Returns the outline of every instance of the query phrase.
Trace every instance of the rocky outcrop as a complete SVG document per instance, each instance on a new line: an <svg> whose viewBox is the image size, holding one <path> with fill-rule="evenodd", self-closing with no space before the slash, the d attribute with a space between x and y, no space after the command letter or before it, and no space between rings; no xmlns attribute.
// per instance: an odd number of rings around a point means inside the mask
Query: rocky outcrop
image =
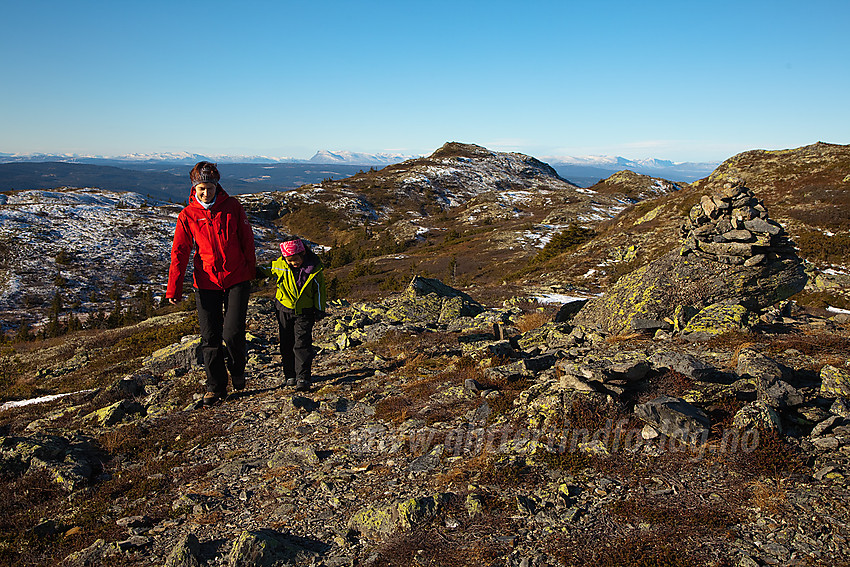
<svg viewBox="0 0 850 567"><path fill-rule="evenodd" d="M644 328L662 328L664 323L700 338L712 335L712 321L718 321L722 330L747 328L748 312L757 312L802 291L807 279L801 263L781 226L769 220L765 209L740 182L729 182L712 195L707 195L692 209L684 226L685 235L682 247L622 277L601 297L592 299L573 319L573 323L601 329L609 333L620 334ZM711 310L696 318L699 325L686 330L687 323L705 309ZM647 325L647 321L657 321L657 326Z"/></svg>
<svg viewBox="0 0 850 567"><path fill-rule="evenodd" d="M481 316L486 316L484 307L470 296L443 283L438 279L415 276L403 292L379 303L364 303L354 307L355 313L336 320L330 337L318 343L321 348L328 350L342 350L365 343L378 341L390 332L421 332L423 328L456 329L465 325L468 320Z"/></svg>
<svg viewBox="0 0 850 567"><path fill-rule="evenodd" d="M668 396L663 396L635 406L635 415L645 422L657 432L669 437L691 445L703 443L707 440L710 426L710 421L705 412L682 399Z"/></svg>
<svg viewBox="0 0 850 567"><path fill-rule="evenodd" d="M695 343L658 335L619 337L560 321L521 331L523 314L513 301L441 322L444 301L475 305L456 291L432 281L419 281L407 292L374 304L334 302L314 333L321 350L314 364L314 389L300 394L280 386L273 301L267 296L253 296L249 308L248 387L217 407L193 410L189 400L202 392L203 372L174 356L171 369L152 373L140 357L138 371L122 367L119 382L86 399L63 397L67 406L25 426L13 419L0 424L16 430L3 439L0 473L26 487L45 480L40 462L56 471L76 460L77 436L46 432L69 427L85 431L105 449L88 454L92 475L59 491L59 500L37 514L14 516L34 544L46 546L60 538L67 565L103 565L122 562L173 566L306 565L346 566L414 562L435 554L435 564L475 564L481 540L504 555L506 565L547 565L551 533L623 542L620 531L665 534L672 523L687 540L678 551L692 553L691 542L711 542L713 556L733 562L745 556L758 564L780 564L793 555L845 560L848 517L846 479L850 477L850 405L845 398L848 373L835 353L820 359L816 349L773 348L789 337L749 335L751 346ZM120 394L145 410L98 421L95 416ZM781 502L758 492L782 477ZM400 306L429 316L405 322L392 310ZM85 524L88 539L79 538L79 526L96 508L98 521ZM743 482L752 494L738 507ZM838 332L823 347L843 344ZM825 324L813 316L794 323ZM693 523L678 510L700 515ZM819 374L812 367L829 359Z"/></svg>
<svg viewBox="0 0 850 567"><path fill-rule="evenodd" d="M40 471L46 472L49 479L69 493L86 485L100 473L103 455L92 438L72 434L64 435L55 435L38 433L27 437L0 437L0 473L15 476L34 474Z"/></svg>

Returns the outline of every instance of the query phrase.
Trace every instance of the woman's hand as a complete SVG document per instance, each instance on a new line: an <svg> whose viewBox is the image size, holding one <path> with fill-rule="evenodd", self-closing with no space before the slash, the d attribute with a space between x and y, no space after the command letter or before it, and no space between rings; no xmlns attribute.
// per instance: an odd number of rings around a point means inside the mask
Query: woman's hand
<svg viewBox="0 0 850 567"><path fill-rule="evenodd" d="M183 297L179 297L175 298L169 298L169 303L173 305L178 303L181 302L182 298Z"/></svg>

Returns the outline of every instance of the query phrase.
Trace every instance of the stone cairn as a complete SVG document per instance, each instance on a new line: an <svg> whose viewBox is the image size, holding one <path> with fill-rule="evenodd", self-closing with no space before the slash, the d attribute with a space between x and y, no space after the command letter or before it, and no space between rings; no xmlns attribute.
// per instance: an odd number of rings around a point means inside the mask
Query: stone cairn
<svg viewBox="0 0 850 567"><path fill-rule="evenodd" d="M702 196L700 203L693 206L682 228L683 244L681 252L683 256L691 253L704 259L730 265L755 266L793 253L793 247L782 226L768 218L768 212L761 201L755 198L751 190L745 187L742 180L727 181L715 194Z"/></svg>

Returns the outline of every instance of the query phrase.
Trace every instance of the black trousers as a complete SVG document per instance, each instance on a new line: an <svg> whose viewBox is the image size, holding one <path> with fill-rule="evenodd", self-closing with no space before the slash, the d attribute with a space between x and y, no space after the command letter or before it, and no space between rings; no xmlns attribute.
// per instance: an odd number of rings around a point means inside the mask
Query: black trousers
<svg viewBox="0 0 850 567"><path fill-rule="evenodd" d="M315 318L309 310L297 315L276 302L280 337L280 349L285 379L294 379L309 382L312 376L311 368L315 353L312 342L312 334Z"/></svg>
<svg viewBox="0 0 850 567"><path fill-rule="evenodd" d="M250 281L246 281L222 291L195 289L196 303L201 336L201 345L206 378L206 390L221 395L227 394L228 370L235 385L244 384L247 348L245 337L247 309L250 292Z"/></svg>

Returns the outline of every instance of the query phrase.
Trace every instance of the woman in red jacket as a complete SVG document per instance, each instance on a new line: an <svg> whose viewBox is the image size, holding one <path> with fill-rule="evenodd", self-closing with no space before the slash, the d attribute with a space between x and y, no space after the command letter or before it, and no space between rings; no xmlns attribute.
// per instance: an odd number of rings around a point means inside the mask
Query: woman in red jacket
<svg viewBox="0 0 850 567"><path fill-rule="evenodd" d="M247 308L251 281L255 276L255 253L253 233L243 208L237 200L226 193L219 183L220 176L215 163L202 161L196 164L190 174L192 185L189 203L179 214L173 242L168 284L166 296L172 304L181 301L184 276L191 253L194 248L193 276L207 389L202 405L210 406L218 403L227 395L228 369L233 388L241 391L245 386L246 349L245 334Z"/></svg>

